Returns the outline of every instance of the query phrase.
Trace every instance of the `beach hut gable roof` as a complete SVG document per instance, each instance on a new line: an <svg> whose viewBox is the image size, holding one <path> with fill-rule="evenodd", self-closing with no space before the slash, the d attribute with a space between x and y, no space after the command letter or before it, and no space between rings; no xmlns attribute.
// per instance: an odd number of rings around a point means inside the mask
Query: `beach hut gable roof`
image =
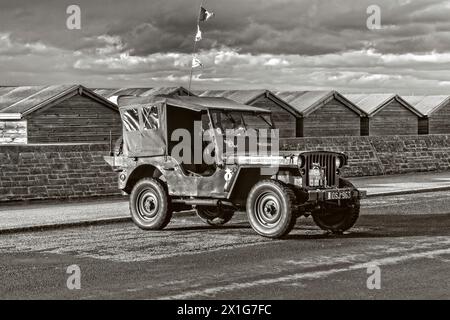
<svg viewBox="0 0 450 320"><path fill-rule="evenodd" d="M305 117L309 115L331 100L336 99L358 115L363 116L363 112L354 104L336 91L332 90L330 91L281 91L276 93L277 96L295 108L295 109L300 116Z"/></svg>
<svg viewBox="0 0 450 320"><path fill-rule="evenodd" d="M194 93L201 97L218 97L230 99L242 104L248 104L253 102L261 97L265 96L267 91L265 90L203 90L201 91L195 91Z"/></svg>
<svg viewBox="0 0 450 320"><path fill-rule="evenodd" d="M183 87L138 87L134 88L96 88L92 90L102 96L114 102L118 99L115 99L120 96L139 96L143 97L147 96L166 95L186 95L195 96L194 92L191 92Z"/></svg>
<svg viewBox="0 0 450 320"><path fill-rule="evenodd" d="M435 95L431 96L402 96L402 98L410 104L424 116L429 116L440 109L448 103L450 102L450 95Z"/></svg>
<svg viewBox="0 0 450 320"><path fill-rule="evenodd" d="M99 102L110 108L117 110L117 106L106 99L81 85L53 85L49 86L31 86L9 87L0 87L0 119L21 119L38 110L50 107L78 94L86 96Z"/></svg>
<svg viewBox="0 0 450 320"><path fill-rule="evenodd" d="M195 91L194 93L202 97L218 97L227 98L235 101L242 104L250 105L252 104L261 98L266 98L281 106L290 113L294 115L298 113L293 106L288 103L269 90L205 90L203 91Z"/></svg>
<svg viewBox="0 0 450 320"><path fill-rule="evenodd" d="M421 116L421 113L419 112L411 105L401 97L395 94L391 93L377 93L373 94L344 94L345 97L360 108L368 117L372 117L382 110L384 106L388 104L394 100L398 102L407 109L418 116Z"/></svg>

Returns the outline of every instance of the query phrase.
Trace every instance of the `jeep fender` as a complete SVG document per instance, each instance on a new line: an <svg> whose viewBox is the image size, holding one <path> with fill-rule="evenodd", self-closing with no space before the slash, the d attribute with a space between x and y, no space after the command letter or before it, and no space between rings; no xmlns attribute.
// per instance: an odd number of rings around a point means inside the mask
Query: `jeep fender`
<svg viewBox="0 0 450 320"><path fill-rule="evenodd" d="M160 178L162 175L161 171L153 164L144 163L132 168L127 168L126 173L126 180L122 181L119 180L120 188L124 191L129 194L133 188L136 183L143 178Z"/></svg>
<svg viewBox="0 0 450 320"><path fill-rule="evenodd" d="M239 166L230 181L228 188L229 190L228 199L237 204L245 204L247 196L253 186L259 181L263 179L270 179L272 175L271 174L263 175L260 166L256 167L248 166Z"/></svg>

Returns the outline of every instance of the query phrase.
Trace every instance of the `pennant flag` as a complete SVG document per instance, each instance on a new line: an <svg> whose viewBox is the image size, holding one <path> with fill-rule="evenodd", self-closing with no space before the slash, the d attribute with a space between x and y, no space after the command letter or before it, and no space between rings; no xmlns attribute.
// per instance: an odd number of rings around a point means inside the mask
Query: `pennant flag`
<svg viewBox="0 0 450 320"><path fill-rule="evenodd" d="M203 67L203 65L200 60L196 57L194 56L192 60L192 68Z"/></svg>
<svg viewBox="0 0 450 320"><path fill-rule="evenodd" d="M213 12L209 12L203 7L201 7L201 13L200 11L199 21L206 21L210 19L210 18L214 16L214 14Z"/></svg>
<svg viewBox="0 0 450 320"><path fill-rule="evenodd" d="M198 42L202 40L202 33L199 26L196 27L198 27L197 32L195 37L195 41Z"/></svg>

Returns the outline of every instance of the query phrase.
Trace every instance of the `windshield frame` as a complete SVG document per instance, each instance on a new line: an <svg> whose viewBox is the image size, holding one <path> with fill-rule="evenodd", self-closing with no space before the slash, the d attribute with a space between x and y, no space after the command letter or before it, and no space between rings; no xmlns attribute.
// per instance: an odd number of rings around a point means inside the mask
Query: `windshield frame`
<svg viewBox="0 0 450 320"><path fill-rule="evenodd" d="M246 111L234 110L229 110L213 109L209 110L211 126L215 129L220 129L223 131L229 129L227 128L224 129L219 121L217 121L215 114L220 113L218 114L225 115L233 124L233 125L237 123L241 123L246 131L252 129L259 130L248 126L248 124L246 123L244 115L248 115L257 117L267 124L267 130L275 129L275 127L272 116L270 112L265 113L261 112ZM234 117L238 114L240 118L238 122ZM220 124L219 128L216 124ZM268 116L268 120L265 116Z"/></svg>

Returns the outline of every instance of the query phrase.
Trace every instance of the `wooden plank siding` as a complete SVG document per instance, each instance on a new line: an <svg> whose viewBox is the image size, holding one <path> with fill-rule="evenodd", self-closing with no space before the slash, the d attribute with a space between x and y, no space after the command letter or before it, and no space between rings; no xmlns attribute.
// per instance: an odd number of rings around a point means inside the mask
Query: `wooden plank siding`
<svg viewBox="0 0 450 320"><path fill-rule="evenodd" d="M429 115L428 121L429 121L428 125L429 134L450 134L450 99L446 104L442 106L437 110Z"/></svg>
<svg viewBox="0 0 450 320"><path fill-rule="evenodd" d="M260 98L250 104L253 106L263 108L267 110L271 110L274 123L276 127L279 131L280 138L289 138L296 137L296 116L291 113L283 108L272 100L267 97L260 96Z"/></svg>
<svg viewBox="0 0 450 320"><path fill-rule="evenodd" d="M37 111L31 114L28 118L28 143L41 143L62 142L66 143L75 142L108 142L111 129L113 141L121 135L122 130L120 116L118 112L94 100L84 96L76 95L60 103Z"/></svg>
<svg viewBox="0 0 450 320"><path fill-rule="evenodd" d="M418 116L406 108L396 100L392 100L382 107L382 109L369 118L369 135L374 136L399 135L418 135Z"/></svg>
<svg viewBox="0 0 450 320"><path fill-rule="evenodd" d="M303 130L302 136L307 137L341 136L360 136L360 116L335 98L332 98L316 110L307 116L299 119L302 123L298 124L298 128Z"/></svg>

